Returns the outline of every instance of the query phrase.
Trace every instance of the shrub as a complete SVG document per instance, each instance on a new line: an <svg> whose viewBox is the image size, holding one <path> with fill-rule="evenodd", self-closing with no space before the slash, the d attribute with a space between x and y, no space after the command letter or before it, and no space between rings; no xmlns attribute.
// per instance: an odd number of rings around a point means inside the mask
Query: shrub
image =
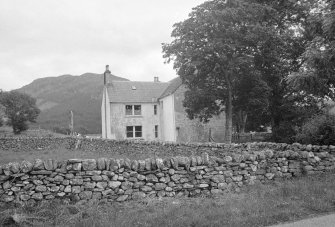
<svg viewBox="0 0 335 227"><path fill-rule="evenodd" d="M334 115L324 114L319 114L309 119L305 122L301 128L301 130L296 136L296 140L301 143L308 144L326 145L335 144L335 117Z"/></svg>
<svg viewBox="0 0 335 227"><path fill-rule="evenodd" d="M291 143L295 142L296 128L297 127L293 125L292 122L288 121L282 121L279 126L272 129L272 140L278 143Z"/></svg>

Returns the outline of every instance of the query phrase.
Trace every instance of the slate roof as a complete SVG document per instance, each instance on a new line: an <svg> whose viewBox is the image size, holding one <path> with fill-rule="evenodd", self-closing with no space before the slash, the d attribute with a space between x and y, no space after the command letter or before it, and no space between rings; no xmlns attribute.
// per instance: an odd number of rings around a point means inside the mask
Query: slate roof
<svg viewBox="0 0 335 227"><path fill-rule="evenodd" d="M181 81L180 77L177 77L173 79L174 80L169 81L169 85L166 89L161 95L160 98L163 98L174 93L182 83L182 79Z"/></svg>
<svg viewBox="0 0 335 227"><path fill-rule="evenodd" d="M108 85L108 91L110 102L123 103L147 103L156 102L160 98L166 97L176 91L181 84L181 79L178 77L168 82L151 82L129 81L114 81Z"/></svg>
<svg viewBox="0 0 335 227"><path fill-rule="evenodd" d="M127 81L114 81L108 85L108 91L110 102L134 103L141 103L145 102L146 103L157 102L157 100L169 85L169 83L163 82L149 82ZM133 89L133 87L136 88L137 89Z"/></svg>

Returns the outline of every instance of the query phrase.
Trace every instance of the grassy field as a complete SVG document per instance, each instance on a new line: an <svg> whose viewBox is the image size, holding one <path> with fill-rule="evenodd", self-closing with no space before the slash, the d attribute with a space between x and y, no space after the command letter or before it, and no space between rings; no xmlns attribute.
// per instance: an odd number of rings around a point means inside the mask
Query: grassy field
<svg viewBox="0 0 335 227"><path fill-rule="evenodd" d="M115 153L107 151L102 150L90 151L86 151L79 149L73 150L69 150L65 148L56 148L54 149L49 148L45 149L25 151L5 150L0 149L0 165L2 165L11 162L21 162L25 160L33 162L37 158L42 160L53 159L58 161L72 159L74 158L79 159L97 159L102 157L105 158L128 158L132 160L143 160L149 158L156 157L154 151L139 151L131 153L132 152L120 153ZM172 157L171 153L164 153L158 151L158 157L163 158Z"/></svg>
<svg viewBox="0 0 335 227"><path fill-rule="evenodd" d="M60 160L66 160L75 158L82 159L89 159L91 158L96 159L101 157L108 158L128 158L132 160L141 160L154 157L154 153L138 152L134 153L120 154L103 151L99 151L91 152L80 150L81 149L75 150L68 150L64 148L60 148L56 149L48 149L29 151L24 151L2 150L0 148L0 165L2 165L11 162L22 162L23 160L32 161L37 158L44 160L51 159L62 161ZM164 154L160 154L160 158L165 158Z"/></svg>
<svg viewBox="0 0 335 227"><path fill-rule="evenodd" d="M65 148L60 147L55 149L49 148L36 150L24 151L8 150L4 150L0 149L0 165L2 165L11 162L22 162L23 160L32 161L37 158L42 160L53 159L61 161L75 158L82 159L95 159L103 157L106 158L128 158L132 160L143 160L147 158L151 158L156 156L155 151L144 151L138 150L137 152L117 153L110 152L102 150L98 150L90 152L79 149L73 150L69 150ZM18 135L13 135L11 128L7 127L0 127L0 137L41 137L66 137L66 135L59 134L51 132L47 130L30 130L22 132L22 134ZM171 157L171 153L158 152L160 158Z"/></svg>
<svg viewBox="0 0 335 227"><path fill-rule="evenodd" d="M21 132L21 134L15 135L12 128L7 126L3 126L1 127L0 128L0 137L22 137L26 136L33 137L65 137L66 135L61 134L53 132L49 130L41 129L30 129L26 131Z"/></svg>
<svg viewBox="0 0 335 227"><path fill-rule="evenodd" d="M84 159L105 157L108 158L122 158L139 159L143 159L153 157L153 154L141 153L122 155L101 151L91 152L87 152L79 149L77 150L68 150L64 148L58 148L56 149L45 149L29 151L0 150L0 165L2 165L11 162L21 162L24 160L32 161L38 158L44 160L51 159L60 160L58 161L65 160L76 158ZM34 137L63 137L67 135L65 135L54 133L50 131L41 129L42 130L30 130L22 132L22 134L18 135L14 135L10 127L0 127L0 137L23 137L27 136Z"/></svg>
<svg viewBox="0 0 335 227"><path fill-rule="evenodd" d="M63 204L59 202L45 203L32 208L27 207L19 208L0 208L0 225L9 222L8 217L13 216L23 226L74 226L78 227L105 226L220 226L266 226L278 223L296 220L335 211L335 173L307 176L292 180L285 180L265 185L255 185L244 189L239 193L227 193L213 198L182 198L148 199L136 202L116 203L112 204L92 202L92 203L79 205Z"/></svg>

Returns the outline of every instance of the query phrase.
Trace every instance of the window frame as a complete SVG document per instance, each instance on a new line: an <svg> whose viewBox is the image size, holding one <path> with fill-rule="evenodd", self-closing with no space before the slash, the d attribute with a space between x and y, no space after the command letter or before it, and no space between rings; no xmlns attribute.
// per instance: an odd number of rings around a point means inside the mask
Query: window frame
<svg viewBox="0 0 335 227"><path fill-rule="evenodd" d="M142 105L134 104L131 105L127 104L125 106L125 115L128 116L142 116ZM131 110L131 114L130 112Z"/></svg>
<svg viewBox="0 0 335 227"><path fill-rule="evenodd" d="M126 138L129 139L136 139L143 138L143 129L142 125L134 125L130 126L126 126ZM128 136L131 134L133 136ZM138 137L138 133L140 133L139 135Z"/></svg>
<svg viewBox="0 0 335 227"><path fill-rule="evenodd" d="M133 105L125 105L125 114L126 116L130 116L133 115ZM130 110L130 114L129 112ZM131 108L128 108L129 107Z"/></svg>
<svg viewBox="0 0 335 227"><path fill-rule="evenodd" d="M134 138L142 138L143 137L142 134L143 133L142 126L134 126ZM137 133L140 133L140 136L137 136Z"/></svg>
<svg viewBox="0 0 335 227"><path fill-rule="evenodd" d="M133 105L133 115L136 116L141 116L142 114L142 110L141 105ZM139 107L139 109L137 110L136 111L136 107ZM135 112L137 111L139 111L139 114Z"/></svg>
<svg viewBox="0 0 335 227"><path fill-rule="evenodd" d="M132 126L126 126L126 138L133 138L134 134L134 127ZM127 136L130 134L131 134L131 136Z"/></svg>

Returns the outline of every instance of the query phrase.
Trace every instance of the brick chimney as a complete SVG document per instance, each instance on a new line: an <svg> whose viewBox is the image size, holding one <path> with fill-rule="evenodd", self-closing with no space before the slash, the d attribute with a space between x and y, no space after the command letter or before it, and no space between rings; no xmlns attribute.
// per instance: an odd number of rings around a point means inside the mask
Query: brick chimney
<svg viewBox="0 0 335 227"><path fill-rule="evenodd" d="M111 73L109 69L109 65L106 65L106 68L104 74L104 85L107 85L109 83L110 75Z"/></svg>
<svg viewBox="0 0 335 227"><path fill-rule="evenodd" d="M154 82L159 82L159 77L154 77Z"/></svg>

